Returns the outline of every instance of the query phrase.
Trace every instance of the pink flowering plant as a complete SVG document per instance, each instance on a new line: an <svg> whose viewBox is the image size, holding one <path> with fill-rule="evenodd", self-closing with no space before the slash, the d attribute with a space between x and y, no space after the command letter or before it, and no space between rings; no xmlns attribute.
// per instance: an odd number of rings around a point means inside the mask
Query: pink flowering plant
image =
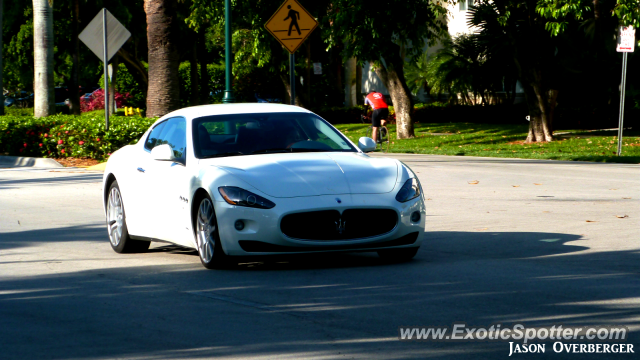
<svg viewBox="0 0 640 360"><path fill-rule="evenodd" d="M92 93L90 99L81 98L81 112L85 112L103 109L105 108L104 91L103 89L98 89ZM114 98L117 108L122 108L128 104L128 100L133 97L128 93L122 94L116 91Z"/></svg>

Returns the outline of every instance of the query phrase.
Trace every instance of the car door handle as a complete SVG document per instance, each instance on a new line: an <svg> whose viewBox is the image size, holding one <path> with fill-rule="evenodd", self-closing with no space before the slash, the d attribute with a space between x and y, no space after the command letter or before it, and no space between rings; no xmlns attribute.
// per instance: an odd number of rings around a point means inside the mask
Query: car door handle
<svg viewBox="0 0 640 360"><path fill-rule="evenodd" d="M143 168L139 167L136 169L140 172L144 173L145 171Z"/></svg>

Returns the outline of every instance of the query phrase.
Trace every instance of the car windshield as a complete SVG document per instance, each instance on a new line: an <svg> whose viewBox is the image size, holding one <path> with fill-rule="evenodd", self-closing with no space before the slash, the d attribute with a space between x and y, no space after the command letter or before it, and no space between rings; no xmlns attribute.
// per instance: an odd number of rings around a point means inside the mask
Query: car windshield
<svg viewBox="0 0 640 360"><path fill-rule="evenodd" d="M271 153L298 152L356 152L357 150L347 141L345 137L333 128L324 120L313 114L305 113L254 113L250 114L218 115L197 118L193 120L193 133L194 151L197 158L204 158Z"/></svg>

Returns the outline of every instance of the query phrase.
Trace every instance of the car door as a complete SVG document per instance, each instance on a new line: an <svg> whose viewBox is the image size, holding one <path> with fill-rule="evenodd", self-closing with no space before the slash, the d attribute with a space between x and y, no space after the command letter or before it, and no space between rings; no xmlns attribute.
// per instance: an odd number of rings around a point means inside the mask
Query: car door
<svg viewBox="0 0 640 360"><path fill-rule="evenodd" d="M151 156L151 151L158 143L167 121L163 121L155 125L149 133L142 148L134 153L131 159L127 159L127 181L121 185L127 214L127 224L130 234L152 238L155 237L154 224L153 203L153 194L150 184L155 183L151 169L155 163Z"/></svg>
<svg viewBox="0 0 640 360"><path fill-rule="evenodd" d="M168 144L172 149L177 161L159 161L155 160L150 169L156 181L150 187L154 201L154 211L156 238L184 245L191 246L189 224L189 186L190 180L186 162L187 143L186 120L182 117L170 118L160 136L157 146L161 144Z"/></svg>

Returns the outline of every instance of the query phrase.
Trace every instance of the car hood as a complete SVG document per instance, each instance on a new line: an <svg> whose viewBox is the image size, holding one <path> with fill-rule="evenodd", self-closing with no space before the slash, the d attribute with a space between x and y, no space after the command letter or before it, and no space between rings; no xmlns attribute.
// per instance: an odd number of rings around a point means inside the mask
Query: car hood
<svg viewBox="0 0 640 360"><path fill-rule="evenodd" d="M398 164L395 160L383 158L372 158L366 155L358 153L348 153L332 152L325 153L263 154L259 155L237 156L200 160L201 165L218 167L230 173L266 194L275 197L293 197L346 194L375 194L391 192L394 188L398 177Z"/></svg>

